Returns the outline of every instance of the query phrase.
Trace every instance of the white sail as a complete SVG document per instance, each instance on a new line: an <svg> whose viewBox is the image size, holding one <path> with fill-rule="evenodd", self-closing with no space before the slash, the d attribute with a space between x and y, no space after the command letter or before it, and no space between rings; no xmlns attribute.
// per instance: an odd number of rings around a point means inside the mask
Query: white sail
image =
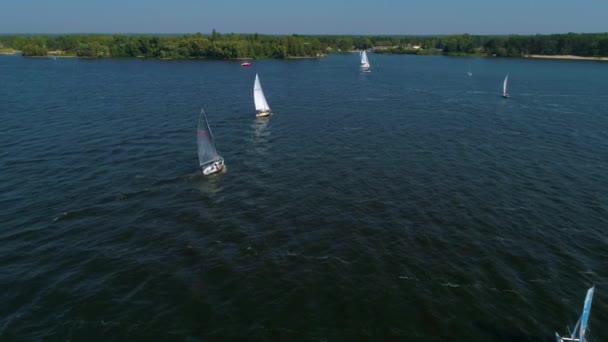
<svg viewBox="0 0 608 342"><path fill-rule="evenodd" d="M370 68L370 66L366 51L364 49L361 54L361 68Z"/></svg>
<svg viewBox="0 0 608 342"><path fill-rule="evenodd" d="M202 109L199 118L198 122L197 139L198 149L199 165L203 167L222 158L218 154L215 144L214 139L209 126L205 112Z"/></svg>
<svg viewBox="0 0 608 342"><path fill-rule="evenodd" d="M507 91L508 77L509 77L507 74L503 82L503 96L504 96L508 95Z"/></svg>
<svg viewBox="0 0 608 342"><path fill-rule="evenodd" d="M256 111L261 112L269 112L271 111L269 106L264 95L259 78L257 73L256 75L254 85L253 96L254 94L254 100Z"/></svg>

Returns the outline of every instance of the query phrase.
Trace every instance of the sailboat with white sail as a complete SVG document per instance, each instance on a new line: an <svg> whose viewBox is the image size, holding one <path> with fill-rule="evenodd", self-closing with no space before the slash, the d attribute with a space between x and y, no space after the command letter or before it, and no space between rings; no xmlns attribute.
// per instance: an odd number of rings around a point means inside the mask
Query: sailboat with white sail
<svg viewBox="0 0 608 342"><path fill-rule="evenodd" d="M266 99L257 73L256 74L253 92L255 108L256 108L256 117L262 117L271 115L272 112Z"/></svg>
<svg viewBox="0 0 608 342"><path fill-rule="evenodd" d="M360 66L364 72L370 72L370 66L371 68L367 55L366 50L363 50L361 53L360 58L361 56L361 64Z"/></svg>
<svg viewBox="0 0 608 342"><path fill-rule="evenodd" d="M468 66L468 70L467 75L470 77L472 77L473 73L472 75L471 66L469 62Z"/></svg>
<svg viewBox="0 0 608 342"><path fill-rule="evenodd" d="M508 76L507 74L503 82L503 92L502 97L504 98L508 98L509 96L507 90L509 74Z"/></svg>
<svg viewBox="0 0 608 342"><path fill-rule="evenodd" d="M594 293L595 285L588 290L584 303L583 311L581 316L575 326L573 331L570 333L570 337L562 337L556 332L555 334L557 342L567 342L571 341L576 342L585 342L586 338L585 334L587 329L593 297Z"/></svg>
<svg viewBox="0 0 608 342"><path fill-rule="evenodd" d="M208 123L207 117L205 111L201 110L198 121L197 139L198 149L199 165L204 175L209 175L223 171L225 168L224 160L218 153L212 133Z"/></svg>

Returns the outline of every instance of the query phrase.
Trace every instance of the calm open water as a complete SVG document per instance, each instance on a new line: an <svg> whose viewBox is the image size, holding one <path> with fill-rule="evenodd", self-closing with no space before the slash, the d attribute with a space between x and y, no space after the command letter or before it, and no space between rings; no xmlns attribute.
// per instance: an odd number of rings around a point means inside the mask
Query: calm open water
<svg viewBox="0 0 608 342"><path fill-rule="evenodd" d="M144 341L151 340L203 341L229 338L338 341L395 339L425 341L545 341L575 325L588 287L597 284L590 322L590 340L608 340L608 94L608 64L587 62L370 55L373 73L360 73L358 54L316 60L256 61L251 68L241 68L238 62L192 61L37 59L0 55L0 340ZM228 165L226 174L206 179L197 174L196 123L201 106L206 110L218 146ZM251 88L257 71L274 114L267 120L255 120ZM510 100L500 98L502 78L510 73ZM473 78L466 75L470 62Z"/></svg>

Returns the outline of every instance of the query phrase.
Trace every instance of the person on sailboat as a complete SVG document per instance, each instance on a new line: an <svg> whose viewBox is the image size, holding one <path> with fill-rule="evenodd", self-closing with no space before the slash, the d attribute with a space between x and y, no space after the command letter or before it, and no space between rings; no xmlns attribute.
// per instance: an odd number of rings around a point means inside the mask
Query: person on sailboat
<svg viewBox="0 0 608 342"><path fill-rule="evenodd" d="M223 166L221 162L221 160L220 162L219 160L214 163L214 167L216 171L220 171L221 170Z"/></svg>

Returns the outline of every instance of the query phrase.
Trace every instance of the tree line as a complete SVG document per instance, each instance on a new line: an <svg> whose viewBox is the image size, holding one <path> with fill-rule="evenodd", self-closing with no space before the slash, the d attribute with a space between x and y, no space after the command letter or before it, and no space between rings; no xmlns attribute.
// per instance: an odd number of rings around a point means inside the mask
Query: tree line
<svg viewBox="0 0 608 342"><path fill-rule="evenodd" d="M44 35L26 36L22 35L0 36L0 44L21 51L24 56L44 56L53 51L60 51L64 54L82 57L134 57L157 58L204 58L217 59L315 57L323 52L319 39L315 37L306 37L297 35L281 36L275 36L252 34L243 35L239 34L221 34L213 31L211 35L205 35L200 33L180 35L109 35L97 34L79 35L75 34L63 35Z"/></svg>
<svg viewBox="0 0 608 342"><path fill-rule="evenodd" d="M573 55L591 57L608 56L608 33L568 33L566 34L536 35L525 36L521 35L493 36L471 35L466 34L458 35L436 36L390 37L371 37L372 45L386 47L383 49L379 49L375 52L394 53L408 53L425 54L434 53L452 55L481 55L511 57L519 57L527 55Z"/></svg>
<svg viewBox="0 0 608 342"><path fill-rule="evenodd" d="M51 51L55 50L67 55L96 58L103 57L187 58L231 59L240 58L270 58L317 57L327 53L335 53L374 48L376 52L387 53L444 54L512 56L516 57L530 54L553 55L608 56L608 33L533 35L529 36L513 35L506 36L458 35L428 36L350 36L328 35L317 36L291 35L280 36L255 34L220 34L214 30L211 34L157 35L114 35L94 34L80 35L76 34L58 35L0 35L0 44L21 51L24 56L45 56Z"/></svg>

